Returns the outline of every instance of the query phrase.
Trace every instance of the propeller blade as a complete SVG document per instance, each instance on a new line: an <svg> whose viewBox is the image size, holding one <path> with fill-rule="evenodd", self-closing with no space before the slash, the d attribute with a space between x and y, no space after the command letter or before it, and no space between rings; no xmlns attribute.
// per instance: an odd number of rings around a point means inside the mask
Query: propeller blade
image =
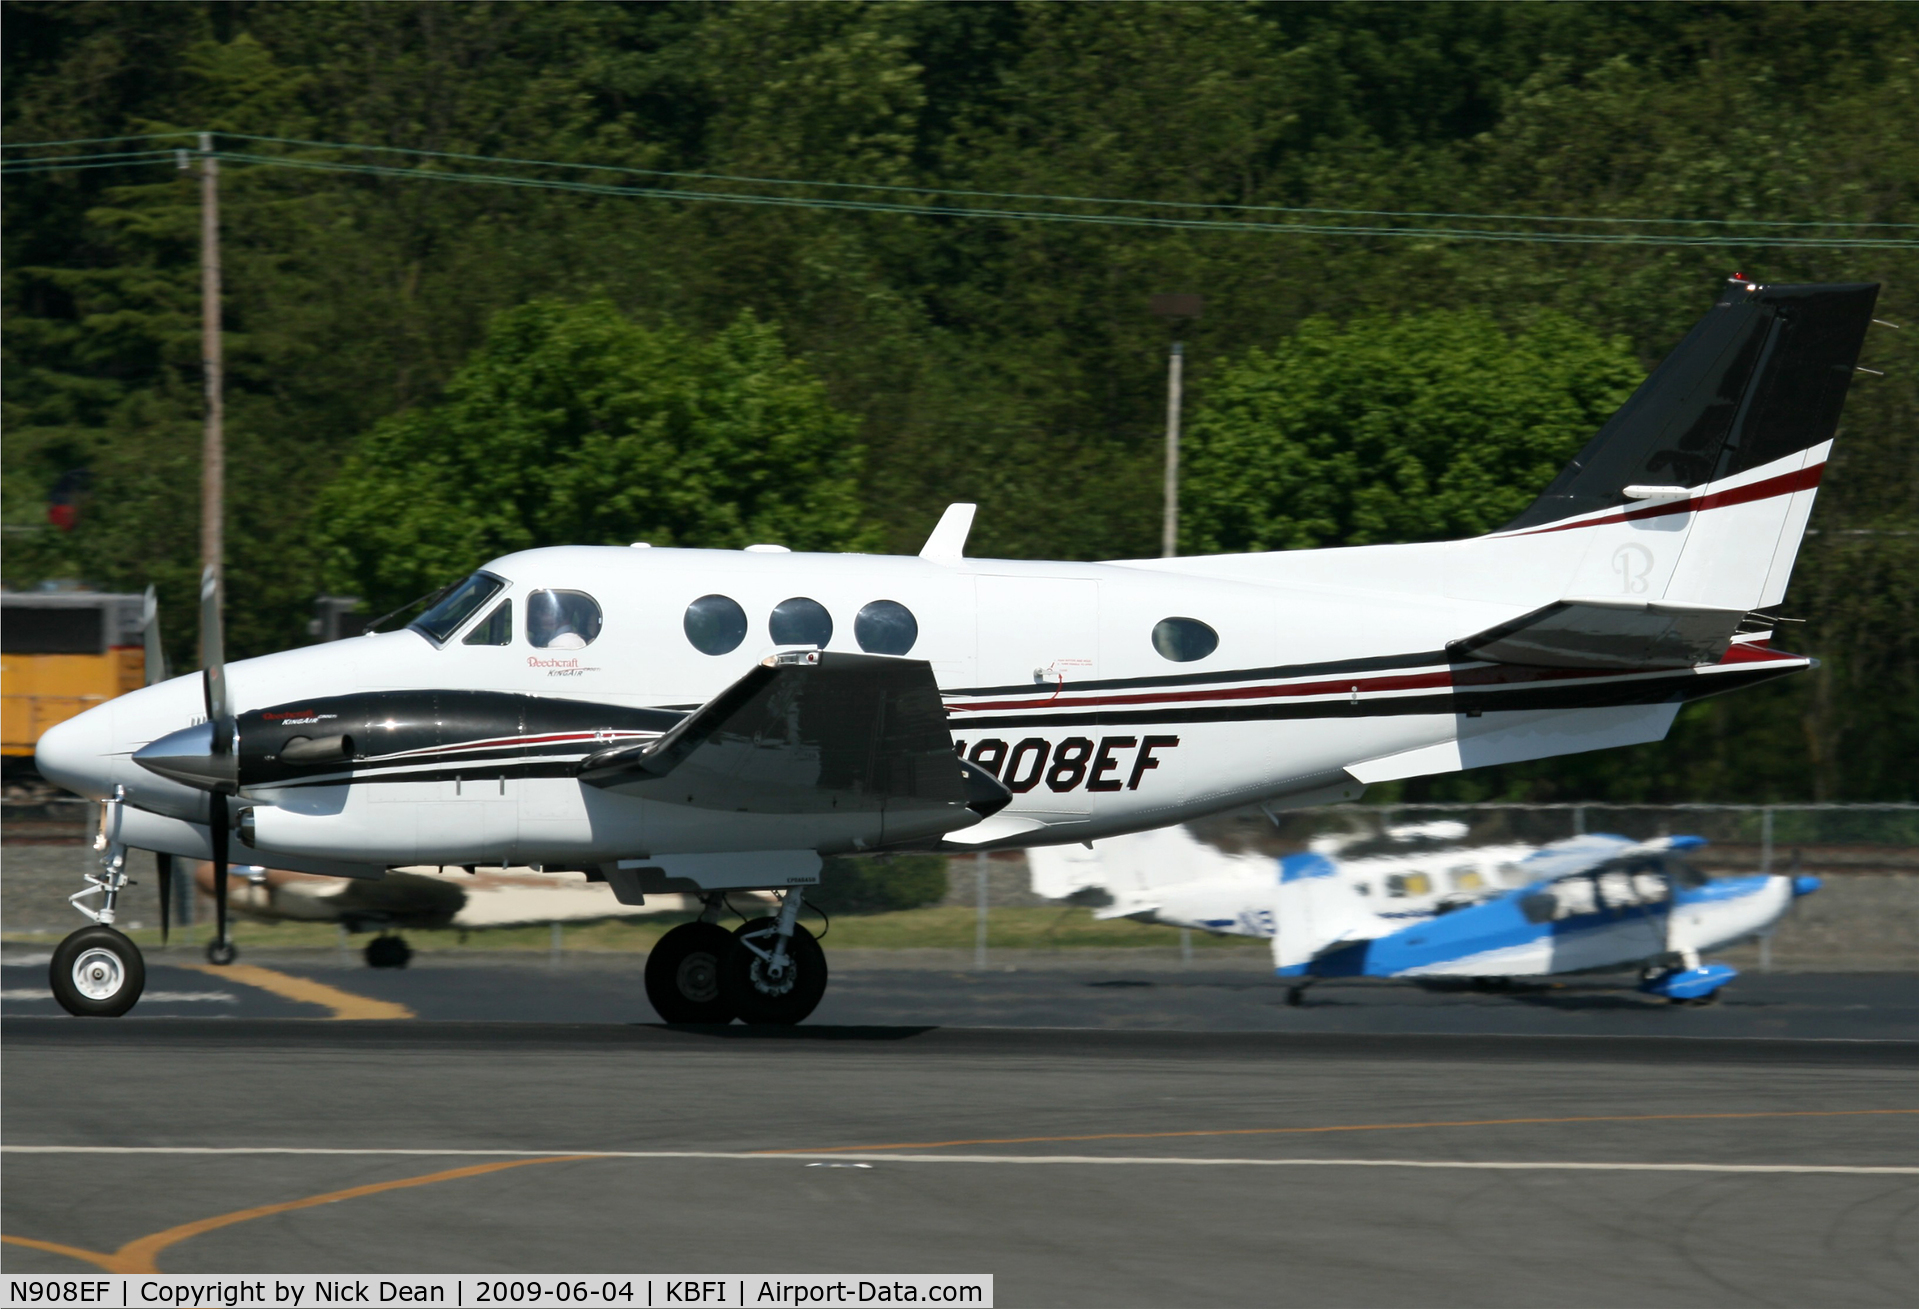
<svg viewBox="0 0 1919 1309"><path fill-rule="evenodd" d="M228 802L224 792L215 791L210 794L210 830L214 879L216 921L215 940L222 949L228 944L228 870L230 830L228 823Z"/></svg>
<svg viewBox="0 0 1919 1309"><path fill-rule="evenodd" d="M142 608L142 631L145 666L145 684L150 686L165 680L167 676L165 655L161 642L157 606L157 592L154 586L150 585L146 588Z"/></svg>
<svg viewBox="0 0 1919 1309"><path fill-rule="evenodd" d="M156 852L160 926L163 947L169 940L174 867L172 855L164 852Z"/></svg>
<svg viewBox="0 0 1919 1309"><path fill-rule="evenodd" d="M224 666L221 586L213 568L209 566L203 572L201 587L201 649L208 719L216 724L231 717ZM216 746L224 734L216 732Z"/></svg>

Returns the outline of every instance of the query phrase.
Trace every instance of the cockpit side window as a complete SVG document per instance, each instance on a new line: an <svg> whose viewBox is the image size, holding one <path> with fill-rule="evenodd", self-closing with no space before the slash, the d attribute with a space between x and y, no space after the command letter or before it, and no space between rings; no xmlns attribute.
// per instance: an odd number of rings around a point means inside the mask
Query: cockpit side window
<svg viewBox="0 0 1919 1309"><path fill-rule="evenodd" d="M463 644L473 646L506 646L512 642L512 600L508 599L503 601L483 620L474 627L463 640Z"/></svg>
<svg viewBox="0 0 1919 1309"><path fill-rule="evenodd" d="M506 585L501 579L482 572L476 572L410 624L409 628L420 632L438 645L443 645L460 626Z"/></svg>
<svg viewBox="0 0 1919 1309"><path fill-rule="evenodd" d="M601 610L592 597L581 591L541 589L528 595L526 623L528 642L537 649L572 650L587 647L600 633L602 622Z"/></svg>

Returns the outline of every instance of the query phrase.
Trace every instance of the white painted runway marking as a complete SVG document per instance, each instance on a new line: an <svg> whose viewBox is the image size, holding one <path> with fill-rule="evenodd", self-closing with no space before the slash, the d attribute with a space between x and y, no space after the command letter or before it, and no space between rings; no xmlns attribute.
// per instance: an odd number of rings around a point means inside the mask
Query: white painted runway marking
<svg viewBox="0 0 1919 1309"><path fill-rule="evenodd" d="M1115 1156L1081 1155L996 1155L684 1151L496 1150L370 1148L48 1146L0 1145L0 1154L69 1154L241 1156L252 1155L517 1158L563 1156L577 1159L793 1161L813 1160L958 1164L1311 1167L1402 1168L1507 1171L1592 1171L1754 1174L1883 1175L1919 1176L1919 1167L1807 1164L1727 1164L1696 1162L1475 1161L1389 1159Z"/></svg>

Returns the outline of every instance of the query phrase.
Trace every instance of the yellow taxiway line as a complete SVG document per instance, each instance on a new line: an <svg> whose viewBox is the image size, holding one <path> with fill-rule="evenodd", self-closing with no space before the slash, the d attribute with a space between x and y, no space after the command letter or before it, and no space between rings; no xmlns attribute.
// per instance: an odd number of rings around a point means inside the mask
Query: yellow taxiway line
<svg viewBox="0 0 1919 1309"><path fill-rule="evenodd" d="M0 1234L0 1242L70 1257L115 1273L155 1273L160 1252L191 1237L255 1219L402 1189L467 1178L530 1165L597 1160L854 1160L874 1162L1027 1165L1334 1167L1543 1171L1768 1174L1919 1175L1919 1167L1892 1165L1731 1164L1696 1162L1521 1161L1385 1159L908 1154L899 1151L969 1145L1386 1131L1484 1126L1848 1117L1919 1114L1919 1108L1515 1118L1145 1133L1112 1133L750 1151L594 1151L526 1156L528 1152L472 1150L252 1147L2 1146L0 1153L271 1155L512 1155L516 1157L335 1191L292 1201L252 1207L172 1227L105 1252L31 1238ZM357 1001L361 998L270 972L269 977ZM305 990L288 998L310 999Z"/></svg>
<svg viewBox="0 0 1919 1309"><path fill-rule="evenodd" d="M316 1005L333 1011L327 1016L333 1020L386 1020L415 1018L415 1013L404 1005L358 995L315 981L252 965L232 964L223 966L194 964L182 966L219 978L254 987L293 1001Z"/></svg>
<svg viewBox="0 0 1919 1309"><path fill-rule="evenodd" d="M473 1177L525 1166L572 1161L583 1156L562 1155L477 1164L425 1175L363 1185L286 1202L257 1206L182 1224L131 1241L110 1253L29 1238L0 1235L0 1242L58 1254L87 1262L111 1273L152 1274L160 1272L155 1261L162 1251L194 1236L263 1217L345 1201L381 1193Z"/></svg>

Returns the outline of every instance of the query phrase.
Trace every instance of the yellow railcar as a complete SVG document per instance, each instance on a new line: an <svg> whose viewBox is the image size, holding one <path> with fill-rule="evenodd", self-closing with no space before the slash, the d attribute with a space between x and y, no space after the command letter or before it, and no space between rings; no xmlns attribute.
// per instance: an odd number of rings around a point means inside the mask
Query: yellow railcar
<svg viewBox="0 0 1919 1309"><path fill-rule="evenodd" d="M143 685L142 595L74 592L11 592L0 595L0 752L9 757L30 756L42 732L103 701Z"/></svg>

